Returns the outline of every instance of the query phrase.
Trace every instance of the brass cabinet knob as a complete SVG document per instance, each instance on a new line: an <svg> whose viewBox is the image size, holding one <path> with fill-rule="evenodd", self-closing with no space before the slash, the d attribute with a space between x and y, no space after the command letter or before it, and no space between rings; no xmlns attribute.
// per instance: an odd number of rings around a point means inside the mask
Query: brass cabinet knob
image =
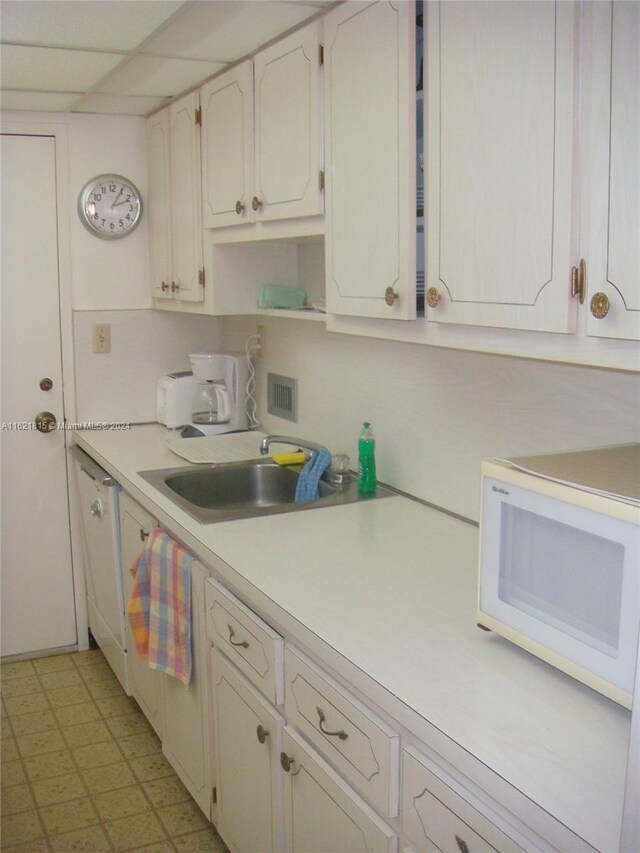
<svg viewBox="0 0 640 853"><path fill-rule="evenodd" d="M169 284L163 281L161 283L161 289L163 292L169 289Z"/></svg>
<svg viewBox="0 0 640 853"><path fill-rule="evenodd" d="M281 752L280 759L280 763L282 767L285 772L290 772L292 766L295 762L293 758L289 756L284 752Z"/></svg>
<svg viewBox="0 0 640 853"><path fill-rule="evenodd" d="M254 196L252 200L252 207L254 211L257 211L262 205L262 201L257 197L259 196Z"/></svg>
<svg viewBox="0 0 640 853"><path fill-rule="evenodd" d="M596 292L593 296L590 302L590 310L593 316L597 319L603 319L608 314L610 307L610 301L607 295L602 292Z"/></svg>
<svg viewBox="0 0 640 853"><path fill-rule="evenodd" d="M44 433L50 432L55 430L57 425L57 421L54 414L46 411L42 411L35 416L35 425L37 430Z"/></svg>
<svg viewBox="0 0 640 853"><path fill-rule="evenodd" d="M39 386L41 390L46 391L50 391L53 386L53 382L50 378L46 377L39 382Z"/></svg>
<svg viewBox="0 0 640 853"><path fill-rule="evenodd" d="M389 307L393 306L396 300L399 299L399 294L393 289L394 288L390 286L385 289L384 298L385 302Z"/></svg>
<svg viewBox="0 0 640 853"><path fill-rule="evenodd" d="M179 291L180 287L180 285L175 282L172 282L171 285L171 291L174 292L175 292Z"/></svg>
<svg viewBox="0 0 640 853"><path fill-rule="evenodd" d="M466 842L461 837L456 834L454 836L458 847L461 853L469 853L469 848Z"/></svg>
<svg viewBox="0 0 640 853"><path fill-rule="evenodd" d="M235 207L235 211L237 215L242 215L245 209L245 206L239 199L236 203Z"/></svg>
<svg viewBox="0 0 640 853"><path fill-rule="evenodd" d="M436 287L431 287L427 289L425 296L427 304L431 308L435 308L438 304L442 297L440 293Z"/></svg>
<svg viewBox="0 0 640 853"><path fill-rule="evenodd" d="M258 741L262 744L265 744L266 739L269 735L269 733L261 724L257 726L256 732Z"/></svg>
<svg viewBox="0 0 640 853"><path fill-rule="evenodd" d="M143 528L140 528L140 539L143 543L150 536L149 532L144 530Z"/></svg>

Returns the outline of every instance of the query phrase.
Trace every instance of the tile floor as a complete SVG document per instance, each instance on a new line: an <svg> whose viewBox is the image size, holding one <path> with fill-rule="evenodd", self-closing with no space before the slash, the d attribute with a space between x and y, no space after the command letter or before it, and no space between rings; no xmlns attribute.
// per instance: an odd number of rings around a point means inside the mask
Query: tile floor
<svg viewBox="0 0 640 853"><path fill-rule="evenodd" d="M0 669L2 701L1 788L2 813L1 849L7 853L97 853L134 850L138 853L226 853L226 848L162 755L160 742L133 699L127 697L99 650L3 664Z"/></svg>

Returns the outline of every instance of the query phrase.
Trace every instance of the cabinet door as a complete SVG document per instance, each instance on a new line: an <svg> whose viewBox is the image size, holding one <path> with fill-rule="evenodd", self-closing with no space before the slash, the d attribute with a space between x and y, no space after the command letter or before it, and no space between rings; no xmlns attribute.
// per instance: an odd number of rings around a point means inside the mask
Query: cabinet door
<svg viewBox="0 0 640 853"><path fill-rule="evenodd" d="M281 748L281 731L284 720L224 657L220 652L214 651L212 658L216 780L217 798L217 828L229 848L236 853L265 853L282 850L282 775L278 765Z"/></svg>
<svg viewBox="0 0 640 853"><path fill-rule="evenodd" d="M170 165L169 117L168 110L163 110L147 120L146 128L149 175L148 204L151 278L152 294L154 298L171 298L172 294L170 289L172 265L171 248L170 196L171 190Z"/></svg>
<svg viewBox="0 0 640 853"><path fill-rule="evenodd" d="M325 246L327 311L338 314L395 319L412 319L416 317L415 197L416 193L415 4L381 1L372 3L346 2L325 17L325 71L326 231Z"/></svg>
<svg viewBox="0 0 640 853"><path fill-rule="evenodd" d="M334 853L390 853L397 850L397 836L319 756L292 730L287 727L283 732L283 752L281 763L284 780L284 802L286 839L285 850L289 853L314 853L319 850Z"/></svg>
<svg viewBox="0 0 640 853"><path fill-rule="evenodd" d="M251 202L254 191L253 145L254 141L253 96L253 62L248 60L231 71L216 78L201 89L202 117L202 167L203 223L206 229L252 222L254 218Z"/></svg>
<svg viewBox="0 0 640 853"><path fill-rule="evenodd" d="M198 102L198 93L192 93L169 107L171 151L172 245L174 295L181 300L200 302L203 298L203 289L200 283L200 275L202 268L202 234L200 168L200 138L196 117Z"/></svg>
<svg viewBox="0 0 640 853"><path fill-rule="evenodd" d="M587 303L589 307L587 334L602 337L640 339L640 141L640 3L595 3L588 6L591 19L591 62L589 126L587 130L591 160L589 171L591 200L588 215L588 235L581 252L587 261Z"/></svg>
<svg viewBox="0 0 640 853"><path fill-rule="evenodd" d="M576 306L570 295L572 209L571 205L575 5L570 2L451 2L425 3L427 43L427 124L426 131L427 175L425 193L427 229L426 256L427 319L431 321L570 333L575 328Z"/></svg>
<svg viewBox="0 0 640 853"><path fill-rule="evenodd" d="M268 220L322 214L323 200L319 178L321 166L320 137L320 22L315 22L256 55L254 59L255 113L255 196L259 204L255 219Z"/></svg>
<svg viewBox="0 0 640 853"><path fill-rule="evenodd" d="M149 668L147 660L138 657L127 618L126 622L127 654L127 664L130 690L132 695L159 736L162 731L161 674ZM131 567L144 545L146 538L155 524L154 519L126 495L122 494L120 500L120 516L122 559L124 578L125 601L129 600L132 584Z"/></svg>
<svg viewBox="0 0 640 853"><path fill-rule="evenodd" d="M177 678L166 675L162 677L163 703L163 752L184 784L207 817L210 818L212 793L212 775L211 770L208 716L209 691L208 686L209 646L206 635L204 589L208 572L200 563L194 560L191 567L192 657L192 677L187 690Z"/></svg>

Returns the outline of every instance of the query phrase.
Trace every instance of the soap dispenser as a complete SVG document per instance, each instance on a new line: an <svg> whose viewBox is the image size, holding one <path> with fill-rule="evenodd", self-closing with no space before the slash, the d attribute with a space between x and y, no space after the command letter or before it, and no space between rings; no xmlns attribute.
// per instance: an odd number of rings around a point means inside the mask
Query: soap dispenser
<svg viewBox="0 0 640 853"><path fill-rule="evenodd" d="M365 422L362 426L358 442L359 461L358 482L358 493L363 496L376 494L376 488L375 439L370 422Z"/></svg>

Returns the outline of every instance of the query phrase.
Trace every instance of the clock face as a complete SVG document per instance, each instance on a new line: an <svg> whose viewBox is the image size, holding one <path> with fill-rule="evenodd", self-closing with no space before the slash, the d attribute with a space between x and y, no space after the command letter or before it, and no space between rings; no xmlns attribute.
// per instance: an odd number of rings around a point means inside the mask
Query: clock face
<svg viewBox="0 0 640 853"><path fill-rule="evenodd" d="M106 174L97 177L88 182L81 192L78 201L78 213L83 224L93 234L104 239L117 239L130 233L139 223L142 212L142 200L139 192L132 182L121 176L113 174Z"/></svg>

